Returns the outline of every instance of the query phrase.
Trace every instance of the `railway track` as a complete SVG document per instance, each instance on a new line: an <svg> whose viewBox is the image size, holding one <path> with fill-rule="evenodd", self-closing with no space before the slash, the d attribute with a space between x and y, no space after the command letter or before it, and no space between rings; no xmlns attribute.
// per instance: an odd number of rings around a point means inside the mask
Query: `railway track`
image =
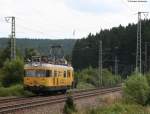
<svg viewBox="0 0 150 114"><path fill-rule="evenodd" d="M0 101L0 114L5 114L13 111L22 110L28 108L32 108L34 107L46 105L60 103L65 102L65 101L67 97L67 95L58 95L54 96L40 97L23 98L14 98ZM72 94L72 95L75 100L89 97L96 96L101 94L105 94L113 92L120 91L121 89L121 87L115 87L113 88L101 89L85 90L76 92Z"/></svg>

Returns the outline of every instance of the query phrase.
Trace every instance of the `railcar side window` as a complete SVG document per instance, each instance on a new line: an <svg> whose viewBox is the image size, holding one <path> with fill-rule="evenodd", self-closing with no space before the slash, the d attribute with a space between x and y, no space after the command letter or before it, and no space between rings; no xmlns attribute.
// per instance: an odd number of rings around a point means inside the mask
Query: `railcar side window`
<svg viewBox="0 0 150 114"><path fill-rule="evenodd" d="M61 72L57 72L57 70L51 71L53 70L26 70L25 72L25 76L30 77L50 77L55 76L53 77L61 76ZM53 73L54 71L54 75Z"/></svg>
<svg viewBox="0 0 150 114"><path fill-rule="evenodd" d="M52 77L52 70L49 70L49 76Z"/></svg>
<svg viewBox="0 0 150 114"><path fill-rule="evenodd" d="M46 77L49 77L50 75L50 71L48 70L46 70Z"/></svg>
<svg viewBox="0 0 150 114"><path fill-rule="evenodd" d="M39 77L45 77L46 75L46 71L42 70L38 70L40 71L36 71L36 76Z"/></svg>

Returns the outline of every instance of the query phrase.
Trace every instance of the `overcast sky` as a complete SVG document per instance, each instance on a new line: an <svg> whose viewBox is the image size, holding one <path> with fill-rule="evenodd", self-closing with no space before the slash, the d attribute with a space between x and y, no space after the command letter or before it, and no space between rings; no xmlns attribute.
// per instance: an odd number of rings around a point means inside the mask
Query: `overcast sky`
<svg viewBox="0 0 150 114"><path fill-rule="evenodd" d="M136 14L138 10L143 11L150 11L150 3L134 4L136 3L128 3L127 0L0 0L0 37L7 37L10 33L11 29L11 23L7 23L4 18L4 17L9 16L15 16L16 18L16 37L39 38L63 39L66 38L79 38L86 37L90 32L94 34L102 29L106 29L119 26L120 24L125 26L129 23L136 23L137 21L137 16ZM75 34L73 37L73 32L75 29Z"/></svg>

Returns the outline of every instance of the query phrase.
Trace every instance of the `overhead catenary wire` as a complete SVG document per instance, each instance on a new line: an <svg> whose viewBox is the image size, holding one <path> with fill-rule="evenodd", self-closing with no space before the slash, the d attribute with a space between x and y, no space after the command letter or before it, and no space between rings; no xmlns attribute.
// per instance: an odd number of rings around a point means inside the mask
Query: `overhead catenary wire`
<svg viewBox="0 0 150 114"><path fill-rule="evenodd" d="M125 0L121 0L122 2L129 11L133 12L133 11L125 1L127 0L123 1Z"/></svg>

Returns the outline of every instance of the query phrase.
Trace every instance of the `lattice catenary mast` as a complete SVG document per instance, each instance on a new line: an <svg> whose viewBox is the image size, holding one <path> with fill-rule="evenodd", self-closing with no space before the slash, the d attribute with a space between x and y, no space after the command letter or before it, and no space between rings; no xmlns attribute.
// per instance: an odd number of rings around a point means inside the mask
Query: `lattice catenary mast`
<svg viewBox="0 0 150 114"><path fill-rule="evenodd" d="M103 80L102 71L103 66L102 63L102 41L100 39L99 46L99 87L103 85L103 81L101 80Z"/></svg>
<svg viewBox="0 0 150 114"><path fill-rule="evenodd" d="M16 59L16 44L15 31L15 17L13 16L11 17L5 17L5 19L8 23L11 18L11 59Z"/></svg>
<svg viewBox="0 0 150 114"><path fill-rule="evenodd" d="M142 12L138 11L138 16L137 31L137 42L136 57L136 71L140 73L141 75L142 69L142 62L141 47L141 14L145 13L144 14L149 12ZM143 1L143 3L148 1L144 0L128 0L128 2L135 2L142 3Z"/></svg>

